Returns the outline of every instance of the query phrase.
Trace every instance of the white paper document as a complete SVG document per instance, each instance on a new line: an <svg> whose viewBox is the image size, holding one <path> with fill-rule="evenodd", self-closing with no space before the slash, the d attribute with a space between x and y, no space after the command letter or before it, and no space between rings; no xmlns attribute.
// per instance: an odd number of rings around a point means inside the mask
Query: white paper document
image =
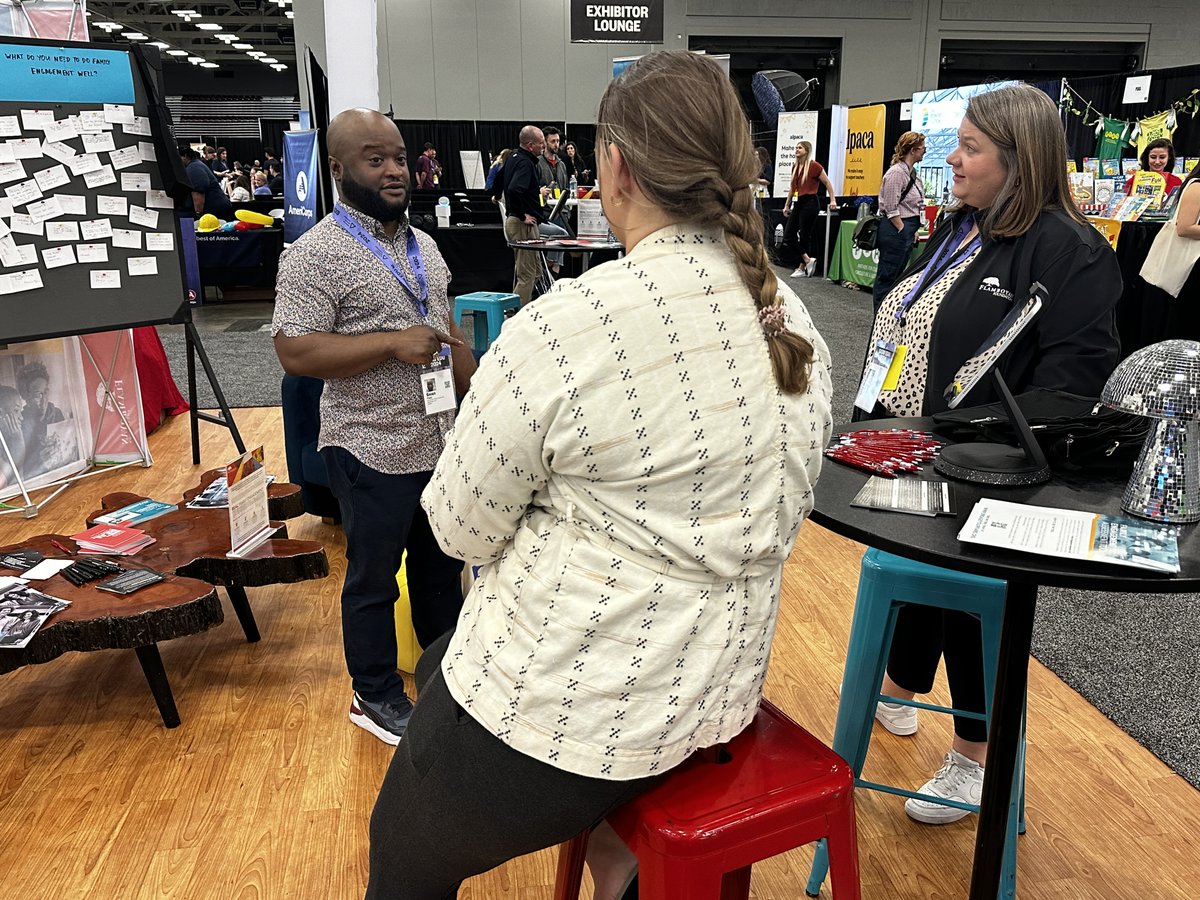
<svg viewBox="0 0 1200 900"><path fill-rule="evenodd" d="M0 163L11 163L16 161L14 148L6 141L0 143Z"/></svg>
<svg viewBox="0 0 1200 900"><path fill-rule="evenodd" d="M62 246L47 248L42 251L42 258L47 269L51 269L74 264L77 262L71 244Z"/></svg>
<svg viewBox="0 0 1200 900"><path fill-rule="evenodd" d="M1170 573L1179 572L1177 529L1153 523L1080 511L1033 506L985 498L976 503L958 537L960 541L1063 558L1120 564Z"/></svg>
<svg viewBox="0 0 1200 900"><path fill-rule="evenodd" d="M140 141L137 146L139 155L143 161L157 161L156 151L153 142L144 141Z"/></svg>
<svg viewBox="0 0 1200 900"><path fill-rule="evenodd" d="M40 131L48 124L53 124L55 120L54 110L45 109L24 109L20 111L22 127L25 131Z"/></svg>
<svg viewBox="0 0 1200 900"><path fill-rule="evenodd" d="M122 132L126 134L142 136L151 136L151 129L148 117L138 116L134 115L130 122L122 123Z"/></svg>
<svg viewBox="0 0 1200 900"><path fill-rule="evenodd" d="M146 249L150 251L170 251L174 249L173 237L173 233L169 232L163 232L159 233L149 233L145 235Z"/></svg>
<svg viewBox="0 0 1200 900"><path fill-rule="evenodd" d="M39 222L44 222L62 215L63 212L59 203L54 197L52 197L33 203L29 204L27 208L30 217Z"/></svg>
<svg viewBox="0 0 1200 900"><path fill-rule="evenodd" d="M159 214L156 210L151 210L135 205L129 205L128 216L131 223L141 226L151 228L158 228Z"/></svg>
<svg viewBox="0 0 1200 900"><path fill-rule="evenodd" d="M43 194L35 179L31 179L11 185L5 188L6 196L13 202L14 206L20 206L41 199Z"/></svg>
<svg viewBox="0 0 1200 900"><path fill-rule="evenodd" d="M127 198L123 196L103 195L96 196L98 214L107 216L111 215L124 216L128 214L128 202Z"/></svg>
<svg viewBox="0 0 1200 900"><path fill-rule="evenodd" d="M114 170L121 170L141 164L141 159L136 145L128 147L125 147L114 151L109 154L110 161Z"/></svg>
<svg viewBox="0 0 1200 900"><path fill-rule="evenodd" d="M34 178L40 189L45 192L69 183L71 177L64 166L60 164L36 172Z"/></svg>
<svg viewBox="0 0 1200 900"><path fill-rule="evenodd" d="M77 155L75 149L68 145L63 143L53 142L45 142L42 146L42 154L63 164L68 161L73 157Z"/></svg>
<svg viewBox="0 0 1200 900"><path fill-rule="evenodd" d="M113 248L142 249L141 232L125 229L114 228L111 235Z"/></svg>
<svg viewBox="0 0 1200 900"><path fill-rule="evenodd" d="M74 139L79 136L76 126L70 119L64 119L46 123L43 129L46 141L61 142Z"/></svg>
<svg viewBox="0 0 1200 900"><path fill-rule="evenodd" d="M84 174L84 182L90 188L96 188L110 184L116 183L116 176L110 165L103 165ZM98 157L92 156L98 163Z"/></svg>
<svg viewBox="0 0 1200 900"><path fill-rule="evenodd" d="M71 221L58 222L48 221L45 226L46 236L49 241L56 242L70 241L77 242L81 239L78 223Z"/></svg>
<svg viewBox="0 0 1200 900"><path fill-rule="evenodd" d="M107 218L88 220L80 223L81 232L83 240L90 241L95 241L112 237L113 231L111 224L111 220Z"/></svg>
<svg viewBox="0 0 1200 900"><path fill-rule="evenodd" d="M39 159L43 157L42 142L39 138L20 138L7 141L7 145L12 149L14 158L18 160L27 159Z"/></svg>
<svg viewBox="0 0 1200 900"><path fill-rule="evenodd" d="M174 205L173 201L165 191L159 190L146 190L146 206L150 208L161 209L173 209Z"/></svg>
<svg viewBox="0 0 1200 900"><path fill-rule="evenodd" d="M103 108L103 114L105 122L115 124L133 124L135 119L134 108L132 105L128 105L110 104L106 103Z"/></svg>
<svg viewBox="0 0 1200 900"><path fill-rule="evenodd" d="M23 180L27 177L27 173L22 162L20 160L10 163L0 163L0 184L6 183L19 180Z"/></svg>
<svg viewBox="0 0 1200 900"><path fill-rule="evenodd" d="M111 152L116 149L113 136L111 132L102 132L97 134L84 134L82 142L84 152L91 153Z"/></svg>
<svg viewBox="0 0 1200 900"><path fill-rule="evenodd" d="M89 174L100 172L108 168L102 164L100 157L96 154L85 153L71 158L65 162L70 168L74 176L85 175L85 180L89 187L95 187L108 182L102 181L95 182L86 177ZM109 181L115 181L115 177L109 168Z"/></svg>
<svg viewBox="0 0 1200 900"><path fill-rule="evenodd" d="M43 284L40 272L37 268L0 276L0 294L6 294L17 293L42 288Z"/></svg>
<svg viewBox="0 0 1200 900"><path fill-rule="evenodd" d="M82 110L79 115L80 120L79 129L82 133L98 133L111 128L111 124L105 121L103 110Z"/></svg>
<svg viewBox="0 0 1200 900"><path fill-rule="evenodd" d="M150 175L142 173L123 173L121 175L121 190L128 191L148 192L151 188Z"/></svg>
<svg viewBox="0 0 1200 900"><path fill-rule="evenodd" d="M91 270L89 274L90 276L90 285L92 289L119 289L121 286L121 274L120 270Z"/></svg>
<svg viewBox="0 0 1200 900"><path fill-rule="evenodd" d="M21 128L17 116L0 116L0 137L19 137L21 134Z"/></svg>
<svg viewBox="0 0 1200 900"><path fill-rule="evenodd" d="M16 233L39 236L43 235L43 227L42 220L36 220L27 214L20 214L14 213L10 221L11 230Z"/></svg>
<svg viewBox="0 0 1200 900"><path fill-rule="evenodd" d="M108 250L108 245L101 243L79 243L75 248L78 261L81 263L105 263L109 261Z"/></svg>
<svg viewBox="0 0 1200 900"><path fill-rule="evenodd" d="M150 257L130 257L127 261L128 269L130 276L158 275L157 257Z"/></svg>
<svg viewBox="0 0 1200 900"><path fill-rule="evenodd" d="M59 193L54 196L59 202L61 208L64 215L77 215L82 216L87 214L86 196L80 195Z"/></svg>

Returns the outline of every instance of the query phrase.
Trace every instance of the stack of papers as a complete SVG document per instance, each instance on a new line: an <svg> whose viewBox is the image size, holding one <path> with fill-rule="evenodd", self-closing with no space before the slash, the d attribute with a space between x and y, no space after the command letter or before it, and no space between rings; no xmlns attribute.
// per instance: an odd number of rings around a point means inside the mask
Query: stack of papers
<svg viewBox="0 0 1200 900"><path fill-rule="evenodd" d="M115 525L119 524L132 525L149 520L178 509L178 505L147 499L142 500L101 516L96 517L94 521L99 524Z"/></svg>
<svg viewBox="0 0 1200 900"><path fill-rule="evenodd" d="M101 524L71 536L83 552L119 555L131 555L154 543L155 539L140 529L119 525L105 525Z"/></svg>
<svg viewBox="0 0 1200 900"><path fill-rule="evenodd" d="M70 605L68 601L55 598L20 584L9 586L0 593L0 649L18 649L26 646L49 617Z"/></svg>

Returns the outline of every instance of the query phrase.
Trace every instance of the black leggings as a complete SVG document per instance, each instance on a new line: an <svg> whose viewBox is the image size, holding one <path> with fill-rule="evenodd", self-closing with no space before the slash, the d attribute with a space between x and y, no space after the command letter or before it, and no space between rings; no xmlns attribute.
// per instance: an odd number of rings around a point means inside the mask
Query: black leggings
<svg viewBox="0 0 1200 900"><path fill-rule="evenodd" d="M661 776L629 781L612 781L579 776L540 762L507 746L465 713L449 693L439 666L452 634L445 634L425 651L417 664L418 704L387 771L370 823L370 869L366 900L442 900L455 897L461 882L516 857L555 845L599 823L609 812L651 787Z"/></svg>
<svg viewBox="0 0 1200 900"><path fill-rule="evenodd" d="M792 202L790 214L785 225L783 242L793 255L795 264L799 265L803 260L804 255L812 256L813 252L812 243L814 228L819 212L817 195L802 195Z"/></svg>
<svg viewBox="0 0 1200 900"><path fill-rule="evenodd" d="M962 710L981 713L985 711L982 638L979 620L967 613L919 605L908 605L899 609L887 667L888 676L902 688L922 694L932 689L939 660L944 654L953 706ZM980 720L954 716L954 732L960 739L973 742L987 742L987 724Z"/></svg>

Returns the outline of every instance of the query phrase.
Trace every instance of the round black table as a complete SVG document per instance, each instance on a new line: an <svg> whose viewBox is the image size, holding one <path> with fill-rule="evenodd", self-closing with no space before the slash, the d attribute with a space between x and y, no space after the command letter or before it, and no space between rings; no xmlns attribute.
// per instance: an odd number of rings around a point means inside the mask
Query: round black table
<svg viewBox="0 0 1200 900"><path fill-rule="evenodd" d="M1004 836L1018 750L1038 587L1044 585L1100 591L1181 593L1200 591L1200 528L1185 525L1179 532L1180 574L1171 576L1119 565L1075 561L959 542L957 536L977 500L986 497L1030 505L1119 515L1123 479L1056 474L1049 483L1027 488L1002 488L955 481L956 516L923 517L851 507L850 502L870 475L827 458L819 478L811 520L832 531L877 549L929 564L1007 581L1007 591L970 892L970 900L995 900L1000 885ZM931 419L893 419L859 423L837 431L902 427L931 430ZM928 464L921 477L941 479Z"/></svg>

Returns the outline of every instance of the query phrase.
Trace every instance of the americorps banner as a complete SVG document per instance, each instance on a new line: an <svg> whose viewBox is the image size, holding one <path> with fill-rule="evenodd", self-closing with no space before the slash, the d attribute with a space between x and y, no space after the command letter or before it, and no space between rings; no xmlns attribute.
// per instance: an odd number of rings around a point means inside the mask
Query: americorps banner
<svg viewBox="0 0 1200 900"><path fill-rule="evenodd" d="M854 196L875 195L879 193L884 166L884 135L886 107L881 104L852 108L848 112L846 133L845 172L843 190L845 195Z"/></svg>
<svg viewBox="0 0 1200 900"><path fill-rule="evenodd" d="M584 0L571 0L571 42L639 43L663 43L663 0L643 0L634 4L591 2Z"/></svg>
<svg viewBox="0 0 1200 900"><path fill-rule="evenodd" d="M283 133L284 194L285 200L284 233L285 245L294 242L317 221L318 180L317 134L315 130L304 131L289 131Z"/></svg>

